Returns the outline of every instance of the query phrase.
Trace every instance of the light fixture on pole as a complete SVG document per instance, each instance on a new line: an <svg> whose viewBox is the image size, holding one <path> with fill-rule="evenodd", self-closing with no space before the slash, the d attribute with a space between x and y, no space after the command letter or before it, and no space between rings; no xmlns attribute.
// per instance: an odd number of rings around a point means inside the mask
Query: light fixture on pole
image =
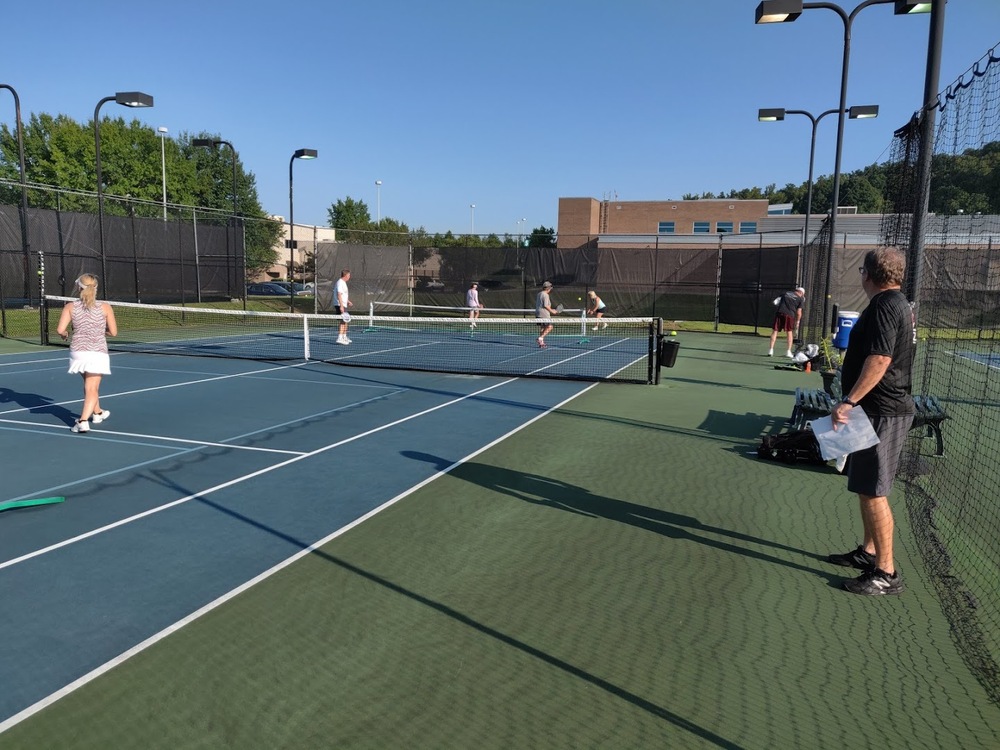
<svg viewBox="0 0 1000 750"><path fill-rule="evenodd" d="M814 182L813 177L814 161L817 129L819 122L828 115L838 113L837 109L830 109L816 116L807 111L792 109L774 108L772 109L759 109L758 120L764 122L784 121L786 114L796 114L806 116L811 121L811 133L807 188L807 199L802 244L803 250L808 242ZM879 109L877 105L859 105L848 109L849 119L867 119L877 117Z"/></svg>
<svg viewBox="0 0 1000 750"><path fill-rule="evenodd" d="M94 116L95 142L95 161L97 184L99 236L99 247L101 258L102 275L101 281L107 293L109 281L107 277L105 239L103 221L104 212L103 205L103 180L101 166L100 127L100 110L105 103L113 101L118 104L133 108L154 107L154 100L152 96L141 92L119 92L112 96L104 97L96 104Z"/></svg>
<svg viewBox="0 0 1000 750"><path fill-rule="evenodd" d="M232 257L235 262L236 248L236 231L238 227L238 188L237 157L234 146L228 140L197 138L192 140L192 147L215 148L223 144L231 151L232 173L232 191L233 213L232 217L233 235L233 248ZM227 293L231 297L231 291L230 281L233 273L227 269ZM245 298L245 284L244 293L240 296Z"/></svg>
<svg viewBox="0 0 1000 750"><path fill-rule="evenodd" d="M314 149L310 149L303 148L295 151L290 159L289 166L289 239L289 279L290 310L294 312L294 290L293 285L295 243L294 239L293 176L293 166L296 159L310 160L318 157L318 151Z"/></svg>
<svg viewBox="0 0 1000 750"><path fill-rule="evenodd" d="M377 195L377 217L376 226L379 226L381 222L380 213L380 189L382 184L382 180L375 180L375 183Z"/></svg>
<svg viewBox="0 0 1000 750"><path fill-rule="evenodd" d="M755 24L794 22L804 10L827 9L836 12L844 24L843 58L842 64L838 113L838 124L833 181L833 192L830 216L830 240L824 288L822 334L831 326L830 314L831 296L830 286L833 267L833 253L836 243L836 219L838 211L845 114L847 110L846 104L852 23L858 13L869 6L894 3L894 14L899 15L927 12L930 8L929 3L916 0L864 0L849 14L833 2L804 2L800 0L761 0L755 11Z"/></svg>
<svg viewBox="0 0 1000 750"><path fill-rule="evenodd" d="M470 204L470 214L471 228L470 235L475 235L474 221L475 203Z"/></svg>
<svg viewBox="0 0 1000 750"><path fill-rule="evenodd" d="M163 221L167 221L167 206L166 183L165 158L165 142L167 133L169 132L167 127L161 126L156 129L160 135L161 143L161 164L162 186Z"/></svg>
<svg viewBox="0 0 1000 750"><path fill-rule="evenodd" d="M31 293L29 280L30 252L27 224L27 193L23 127L21 116L19 96L12 86L5 84L0 84L0 89L8 89L14 98L16 123L16 135L18 151L20 190L21 188L20 221L24 271L24 296L30 306L31 303ZM39 255L40 304L44 305L44 255ZM42 330L42 343L46 343L46 332Z"/></svg>

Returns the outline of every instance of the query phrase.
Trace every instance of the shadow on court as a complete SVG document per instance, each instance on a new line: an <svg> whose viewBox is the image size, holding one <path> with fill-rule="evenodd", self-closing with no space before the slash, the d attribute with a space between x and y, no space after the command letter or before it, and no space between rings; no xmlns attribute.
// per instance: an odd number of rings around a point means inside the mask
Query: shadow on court
<svg viewBox="0 0 1000 750"><path fill-rule="evenodd" d="M593 518L600 518L629 525L679 541L688 541L730 553L814 574L832 584L839 584L843 577L731 543L712 539L709 535L719 535L733 540L798 554L807 559L822 561L823 556L768 540L719 527L702 524L697 518L593 494L583 487L505 468L470 462L456 466L449 475L529 503L553 508ZM442 458L422 452L402 451L405 457L430 463L440 470L446 469L451 463Z"/></svg>
<svg viewBox="0 0 1000 750"><path fill-rule="evenodd" d="M34 414L50 414L69 426L75 422L76 414L62 406L53 404L52 398L34 393L24 393L5 388L0 388L0 404L14 403Z"/></svg>

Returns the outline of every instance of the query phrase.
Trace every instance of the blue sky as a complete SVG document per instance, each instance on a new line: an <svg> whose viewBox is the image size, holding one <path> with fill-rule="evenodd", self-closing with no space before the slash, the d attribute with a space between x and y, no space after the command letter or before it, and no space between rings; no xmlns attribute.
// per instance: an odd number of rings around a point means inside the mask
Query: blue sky
<svg viewBox="0 0 1000 750"><path fill-rule="evenodd" d="M794 24L753 25L757 0L511 0L501 3L449 0L285 0L273 3L176 0L172 3L56 2L51 4L17 3L6 9L0 80L18 90L24 118L43 111L89 122L98 100L117 91L142 90L155 96L155 109L131 111L105 104L101 115L123 116L178 133L207 131L233 143L247 169L255 174L264 210L288 216L288 160L297 148L316 148L319 160L294 164L295 223L328 224L327 208L346 196L365 201L371 210L432 232L516 232L518 227L557 226L558 197L616 197L622 200L676 200L683 194L806 181L811 127L806 117L791 117L782 123L757 123L758 107L782 107L819 113L838 106L844 25L832 10L808 9ZM847 172L886 158L893 133L921 103L930 16L895 17L891 5L868 6L854 20L847 105L880 104L880 118L846 124L843 167ZM954 81L1000 40L1000 0L951 0L947 6L940 88ZM830 115L818 127L816 175L832 174L837 119ZM0 120L13 125L13 107L0 101ZM860 1L840 2L849 13Z"/></svg>

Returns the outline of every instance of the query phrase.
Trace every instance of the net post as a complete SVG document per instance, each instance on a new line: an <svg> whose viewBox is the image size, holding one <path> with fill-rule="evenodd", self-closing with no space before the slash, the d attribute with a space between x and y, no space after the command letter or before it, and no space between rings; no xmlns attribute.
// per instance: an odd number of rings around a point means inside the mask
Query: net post
<svg viewBox="0 0 1000 750"><path fill-rule="evenodd" d="M304 356L305 361L310 361L310 340L308 320L308 316L304 315L302 316L303 324Z"/></svg>
<svg viewBox="0 0 1000 750"><path fill-rule="evenodd" d="M48 331L49 327L48 322L48 305L44 294L40 297L39 307L40 329L40 341L41 345L46 346L49 344L49 338Z"/></svg>
<svg viewBox="0 0 1000 750"><path fill-rule="evenodd" d="M649 331L649 351L648 384L659 385L660 381L661 367L659 356L663 339L663 318L655 318L650 322Z"/></svg>

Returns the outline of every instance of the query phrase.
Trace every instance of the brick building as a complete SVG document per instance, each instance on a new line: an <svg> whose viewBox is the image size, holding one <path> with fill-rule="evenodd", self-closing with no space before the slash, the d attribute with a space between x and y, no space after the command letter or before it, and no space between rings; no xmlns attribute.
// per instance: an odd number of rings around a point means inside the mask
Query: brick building
<svg viewBox="0 0 1000 750"><path fill-rule="evenodd" d="M651 235L660 236L683 235L753 234L760 232L760 222L770 216L789 213L790 207L770 206L766 199L752 200L729 200L709 199L666 201L599 201L593 198L559 198L557 246L561 248L582 247L593 244L600 236L627 235Z"/></svg>

